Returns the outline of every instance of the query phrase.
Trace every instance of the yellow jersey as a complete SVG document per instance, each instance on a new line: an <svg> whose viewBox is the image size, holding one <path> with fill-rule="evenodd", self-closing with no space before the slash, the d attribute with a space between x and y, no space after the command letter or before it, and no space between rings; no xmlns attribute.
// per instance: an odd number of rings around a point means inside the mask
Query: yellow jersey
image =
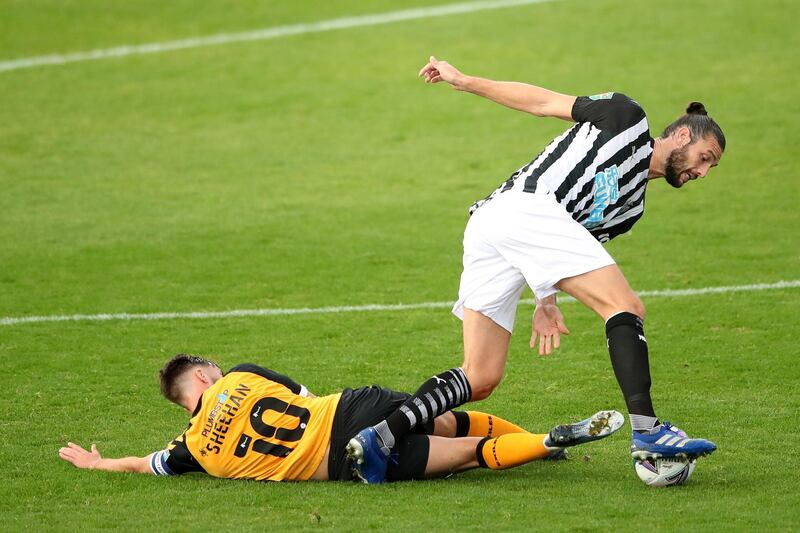
<svg viewBox="0 0 800 533"><path fill-rule="evenodd" d="M306 389L284 375L250 364L243 364L235 367L203 393L186 430L165 449L150 455L151 470L157 475L176 475L195 471L204 472L216 477L264 480L308 480L319 466L329 445L334 417L341 393L318 398L308 397Z"/></svg>

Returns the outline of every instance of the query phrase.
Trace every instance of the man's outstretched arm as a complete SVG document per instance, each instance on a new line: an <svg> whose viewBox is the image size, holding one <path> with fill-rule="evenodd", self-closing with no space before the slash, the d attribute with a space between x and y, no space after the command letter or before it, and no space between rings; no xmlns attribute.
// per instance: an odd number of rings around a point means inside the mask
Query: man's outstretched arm
<svg viewBox="0 0 800 533"><path fill-rule="evenodd" d="M433 83L444 81L457 90L469 92L486 98L510 108L543 117L555 117L573 122L572 108L577 97L558 93L539 87L523 83L515 82L497 81L466 75L445 61L440 61L431 55L428 63L420 71L419 76L424 77L426 82Z"/></svg>
<svg viewBox="0 0 800 533"><path fill-rule="evenodd" d="M91 444L91 451L87 450L76 444L69 442L67 446L59 449L59 456L63 459L71 463L78 468L120 472L153 473L149 465L149 456L143 457L128 457L116 459L108 458L102 458L95 444Z"/></svg>

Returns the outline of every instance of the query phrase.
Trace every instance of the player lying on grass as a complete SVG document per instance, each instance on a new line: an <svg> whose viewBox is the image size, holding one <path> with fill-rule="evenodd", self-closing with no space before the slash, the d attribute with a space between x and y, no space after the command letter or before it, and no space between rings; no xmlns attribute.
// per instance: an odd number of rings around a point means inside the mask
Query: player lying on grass
<svg viewBox="0 0 800 533"><path fill-rule="evenodd" d="M80 468L165 475L204 472L216 477L267 480L354 480L352 460L347 457L346 444L360 428L377 422L404 402L410 395L375 386L346 390L319 398L288 377L252 364L237 365L225 375L215 363L197 356L178 354L160 370L161 389L165 397L192 414L187 429L165 449L142 457L102 458L94 443L89 451L72 442L59 450L60 457ZM624 417L616 411L602 411L579 423L556 426L547 434L533 434L498 417L472 412L448 412L400 439L393 450L386 481L395 481L438 477L474 468L507 469L539 459L564 457L564 447L604 438L624 425Z"/></svg>

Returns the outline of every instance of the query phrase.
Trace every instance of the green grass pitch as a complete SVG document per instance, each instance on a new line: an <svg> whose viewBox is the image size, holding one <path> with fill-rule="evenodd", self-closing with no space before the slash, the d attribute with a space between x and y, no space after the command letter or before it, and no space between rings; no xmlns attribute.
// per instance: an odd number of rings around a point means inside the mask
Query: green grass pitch
<svg viewBox="0 0 800 533"><path fill-rule="evenodd" d="M655 135L692 100L701 100L726 131L729 150L709 178L676 192L660 180L649 186L646 215L631 233L608 245L634 288L642 290L717 287L800 279L797 64L799 7L794 1L564 1L241 43L0 73L0 318L41 315L313 307L448 301L456 297L465 211L543 147L566 124L529 117L415 78L430 53L449 60L468 73L530 82L567 93L626 92L646 107ZM431 374L461 362L460 323L444 309L190 320L76 322L0 325L0 378L5 406L0 421L0 530L245 530L790 531L800 524L800 485L794 475L800 406L797 338L800 288L645 300L656 410L691 433L717 441L720 451L701 461L688 485L663 491L642 486L630 466L628 431L575 451L565 464L533 464L508 472L474 471L446 480L369 487L356 484L235 482L195 476L175 479L78 471L56 455L66 440L97 445L108 456L148 453L162 447L185 427L185 413L160 398L155 377L163 361L180 350L205 354L228 366L250 360L289 374L318 394L374 383L410 391ZM447 0L298 2L5 0L0 3L0 60L105 48L435 5ZM492 397L478 406L538 431L604 408L625 408L610 368L600 321L576 303L562 305L572 333L555 356L543 360L527 348L531 306L521 305L505 380Z"/></svg>

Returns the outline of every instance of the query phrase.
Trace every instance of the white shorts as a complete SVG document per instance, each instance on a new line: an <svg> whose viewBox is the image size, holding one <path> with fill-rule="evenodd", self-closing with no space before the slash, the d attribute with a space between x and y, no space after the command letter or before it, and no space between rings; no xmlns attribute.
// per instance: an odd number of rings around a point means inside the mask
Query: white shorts
<svg viewBox="0 0 800 533"><path fill-rule="evenodd" d="M545 188L540 186L535 193L510 191L499 194L476 210L469 220L464 235L463 271L459 289L459 298L452 311L463 321L464 307L484 314L509 332L513 331L517 305L527 283L539 300L558 291L555 286L560 280L611 265L615 262L599 242L583 226L576 222Z"/></svg>

